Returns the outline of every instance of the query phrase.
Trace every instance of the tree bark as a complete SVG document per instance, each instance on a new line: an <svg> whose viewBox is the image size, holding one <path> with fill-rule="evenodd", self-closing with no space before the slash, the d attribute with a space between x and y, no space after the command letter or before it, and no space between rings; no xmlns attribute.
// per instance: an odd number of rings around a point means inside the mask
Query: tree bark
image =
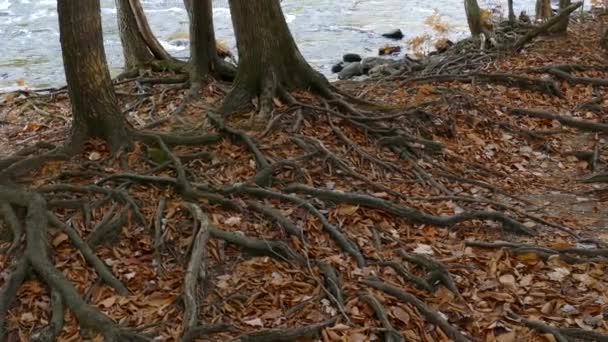
<svg viewBox="0 0 608 342"><path fill-rule="evenodd" d="M465 10L468 24L472 37L478 37L483 33L483 29L481 15L481 10L478 4L477 0L464 0Z"/></svg>
<svg viewBox="0 0 608 342"><path fill-rule="evenodd" d="M567 34L567 32L569 21L569 16L563 19L552 27L550 30L551 33L566 34ZM571 5L571 0L560 0L559 3L559 9L560 11L566 8Z"/></svg>
<svg viewBox="0 0 608 342"><path fill-rule="evenodd" d="M552 16L552 13L550 0L536 0L536 19L537 21L541 21L546 20Z"/></svg>
<svg viewBox="0 0 608 342"><path fill-rule="evenodd" d="M117 11L118 27L123 50L124 61L126 70L132 70L140 68L150 64L155 58L154 54L149 50L146 42L141 34L137 25L137 20L131 8L130 1L128 0L115 0Z"/></svg>
<svg viewBox="0 0 608 342"><path fill-rule="evenodd" d="M516 21L516 16L514 11L513 0L508 0L508 20L510 24L514 24Z"/></svg>
<svg viewBox="0 0 608 342"><path fill-rule="evenodd" d="M214 61L217 57L214 32L212 10L212 4L211 0L199 0L191 2L190 30L191 74L190 78L193 84L199 82L207 77L212 70ZM189 1L185 0L185 4Z"/></svg>
<svg viewBox="0 0 608 342"><path fill-rule="evenodd" d="M239 65L233 89L225 101L223 107L224 113L231 113L250 103L251 98L260 97L260 114L268 113L272 108L272 101L274 96L281 91L290 91L296 89L310 89L324 92L327 88L327 81L307 63L301 54L290 32L278 0L259 0L253 1L229 0L237 43L239 58Z"/></svg>
<svg viewBox="0 0 608 342"><path fill-rule="evenodd" d="M101 138L107 142L111 151L116 151L128 144L131 140L127 124L119 108L108 68L103 43L100 4L99 0L76 1L72 0L58 0L58 10L61 45L69 95L71 100L73 120L71 136L71 141L68 147L76 150L80 149L87 138Z"/></svg>

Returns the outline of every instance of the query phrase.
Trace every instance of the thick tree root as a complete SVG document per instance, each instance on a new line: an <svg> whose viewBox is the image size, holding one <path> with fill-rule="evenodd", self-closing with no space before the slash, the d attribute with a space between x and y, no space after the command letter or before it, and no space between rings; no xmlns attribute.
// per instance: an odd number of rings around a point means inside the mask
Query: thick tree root
<svg viewBox="0 0 608 342"><path fill-rule="evenodd" d="M192 328L186 333L181 337L181 342L191 342L196 340L210 335L215 334L226 332L231 332L236 331L234 327L228 324L218 324L212 325L199 326Z"/></svg>
<svg viewBox="0 0 608 342"><path fill-rule="evenodd" d="M257 212L267 217L277 224L281 228L290 235L297 237L300 241L305 242L304 233L301 228L297 226L288 219L277 210L273 208L264 205L256 201L248 200L247 199L246 203L248 207Z"/></svg>
<svg viewBox="0 0 608 342"><path fill-rule="evenodd" d="M334 267L329 264L325 262L318 262L317 264L325 280L325 284L337 305L339 306L342 312L344 312L344 296L341 287L341 283L339 279L338 275Z"/></svg>
<svg viewBox="0 0 608 342"><path fill-rule="evenodd" d="M60 293L63 301L84 328L92 329L102 334L105 340L110 342L129 341L148 341L143 337L124 330L108 317L95 308L85 302L76 289L52 263L47 252L46 241L48 222L45 199L40 195L35 193L28 193L4 187L0 189L0 200L27 208L26 226L26 246L25 257L42 281L46 283L52 290Z"/></svg>
<svg viewBox="0 0 608 342"><path fill-rule="evenodd" d="M208 217L203 212L200 206L187 202L186 206L198 223L198 230L194 235L191 251L190 260L187 266L184 281L184 303L183 336L188 336L191 330L198 326L198 286L199 280L205 281L207 274L207 263L206 259L207 251L206 246L210 236L210 230Z"/></svg>
<svg viewBox="0 0 608 342"><path fill-rule="evenodd" d="M420 289L425 290L430 293L434 293L434 289L428 281L415 275L411 273L401 264L397 262L393 261L384 261L376 263L380 266L392 268L396 273L407 281L411 283L415 286Z"/></svg>
<svg viewBox="0 0 608 342"><path fill-rule="evenodd" d="M382 324L384 331L384 342L404 342L405 340L401 334L393 327L387 315L386 311L382 305L374 295L368 293L360 296L361 299L366 303L374 310L375 314Z"/></svg>
<svg viewBox="0 0 608 342"><path fill-rule="evenodd" d="M269 256L282 261L293 261L299 264L304 264L306 260L305 258L294 251L285 243L281 241L274 241L251 238L242 234L229 232L214 227L210 227L209 230L212 237L218 239L222 240L240 247L254 254Z"/></svg>
<svg viewBox="0 0 608 342"><path fill-rule="evenodd" d="M29 342L52 342L56 341L63 327L64 323L64 308L63 301L61 295L58 291L54 290L51 293L51 320L48 326L47 326L40 331L31 336Z"/></svg>
<svg viewBox="0 0 608 342"><path fill-rule="evenodd" d="M304 339L314 339L319 338L322 330L335 324L337 318L333 318L320 323L293 329L273 329L256 332L240 336L238 341L243 342L287 342L298 341Z"/></svg>
<svg viewBox="0 0 608 342"><path fill-rule="evenodd" d="M541 110L537 110L517 108L509 108L508 110L510 114L522 116L527 116L551 120L555 120L559 122L563 125L579 129L584 131L608 133L608 124L598 123L590 121L572 118L564 116L553 114L549 112Z"/></svg>
<svg viewBox="0 0 608 342"><path fill-rule="evenodd" d="M94 248L109 240L116 238L120 233L121 229L128 223L128 209L124 208L114 215L114 211L113 210L106 214L100 223L95 227L86 240L86 244Z"/></svg>
<svg viewBox="0 0 608 342"><path fill-rule="evenodd" d="M114 288L120 295L125 296L131 294L124 284L116 278L106 266L104 262L99 258L91 248L90 245L81 238L76 230L69 224L65 224L59 220L56 216L49 212L48 211L47 216L50 224L63 230L77 249L81 252L87 262L93 267L104 282Z"/></svg>
<svg viewBox="0 0 608 342"><path fill-rule="evenodd" d="M594 249L572 248L563 248L557 249L517 243L503 242L491 243L479 241L469 241L465 242L466 246L489 249L506 248L510 249L517 255L531 253L537 254L541 259L546 260L556 255L566 262L571 264L575 264L597 262L606 262L608 259L608 249ZM574 257L568 254L580 255L586 258L580 258Z"/></svg>
<svg viewBox="0 0 608 342"><path fill-rule="evenodd" d="M441 263L419 254L414 254L408 253L403 250L398 250L398 254L407 261L416 265L424 269L428 272L427 281L430 285L440 284L444 285L449 290L456 295L460 296L459 291L450 274L446 267Z"/></svg>
<svg viewBox="0 0 608 342"><path fill-rule="evenodd" d="M437 326L451 339L457 342L470 342L474 340L464 335L454 327L437 312L429 307L425 303L415 296L403 291L398 288L381 281L373 279L375 280L363 280L362 283L395 297L407 304L413 305L428 322Z"/></svg>
<svg viewBox="0 0 608 342"><path fill-rule="evenodd" d="M6 253L9 255L12 255L20 245L23 234L23 229L16 215L14 210L10 204L6 203L0 203L0 213L3 218L5 222L9 227L11 231L12 235L12 242Z"/></svg>
<svg viewBox="0 0 608 342"><path fill-rule="evenodd" d="M25 279L28 273L31 268L26 257L22 257L16 262L13 270L0 289L0 341L7 341L6 321L6 317L9 310L13 304L16 297L17 291Z"/></svg>
<svg viewBox="0 0 608 342"><path fill-rule="evenodd" d="M537 78L533 78L525 76L501 73L471 73L473 74L457 75L446 74L423 76L404 79L403 84L410 83L435 82L454 82L454 81L466 83L478 82L499 84L511 87L516 87L524 89L528 89L554 96L563 97L563 95L561 91L554 82Z"/></svg>
<svg viewBox="0 0 608 342"><path fill-rule="evenodd" d="M511 312L506 315L513 319L519 321L528 327L542 333L554 335L553 336L557 342L562 342L581 341L608 342L608 335L604 335L591 331L575 328L560 328L551 326L543 322L535 320L530 320L522 317L514 313Z"/></svg>
<svg viewBox="0 0 608 342"><path fill-rule="evenodd" d="M332 201L338 203L346 203L363 206L384 211L391 214L406 218L412 222L424 224L430 224L442 227L449 227L464 221L477 220L490 220L502 223L504 229L533 236L537 233L533 231L516 221L499 212L479 211L469 211L451 216L436 216L424 213L415 209L403 206L396 205L391 202L375 197L363 194L341 192L319 189L300 184L294 184L287 187L284 191L306 194L320 199Z"/></svg>
<svg viewBox="0 0 608 342"><path fill-rule="evenodd" d="M365 259L358 246L347 238L338 228L331 224L323 214L310 203L294 195L290 195L269 190L240 185L224 190L227 193L241 193L260 198L272 198L293 203L303 207L319 220L321 224L340 248L352 256L360 267L365 267Z"/></svg>

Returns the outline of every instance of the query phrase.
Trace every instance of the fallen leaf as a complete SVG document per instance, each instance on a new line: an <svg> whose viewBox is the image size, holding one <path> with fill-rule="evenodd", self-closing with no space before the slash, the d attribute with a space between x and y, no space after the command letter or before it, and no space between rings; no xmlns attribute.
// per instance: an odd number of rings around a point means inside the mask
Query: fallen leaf
<svg viewBox="0 0 608 342"><path fill-rule="evenodd" d="M397 307L393 308L392 312L395 317L406 325L409 323L410 319L410 315L401 308L400 307Z"/></svg>
<svg viewBox="0 0 608 342"><path fill-rule="evenodd" d="M417 254L421 254L432 255L435 253L430 245L422 244L418 244L416 248L415 248L413 252Z"/></svg>
<svg viewBox="0 0 608 342"><path fill-rule="evenodd" d="M60 233L53 239L52 244L55 247L59 246L62 243L68 240L68 236L64 233Z"/></svg>
<svg viewBox="0 0 608 342"><path fill-rule="evenodd" d="M108 308L114 305L116 301L117 300L115 296L111 296L104 300L99 303L99 305L105 308Z"/></svg>
<svg viewBox="0 0 608 342"><path fill-rule="evenodd" d="M515 277L511 274L505 274L499 277L499 282L503 285L508 287L515 288L516 284L516 282Z"/></svg>
<svg viewBox="0 0 608 342"><path fill-rule="evenodd" d="M244 321L245 324L255 327L264 327L263 321L259 318L255 318L253 319Z"/></svg>

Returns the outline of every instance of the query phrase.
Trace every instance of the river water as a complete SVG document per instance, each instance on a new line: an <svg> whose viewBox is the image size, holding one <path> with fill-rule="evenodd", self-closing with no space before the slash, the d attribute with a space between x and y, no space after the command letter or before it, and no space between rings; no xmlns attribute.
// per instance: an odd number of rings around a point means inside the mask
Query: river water
<svg viewBox="0 0 608 342"><path fill-rule="evenodd" d="M381 37L382 33L400 27L406 36L403 41L396 43L407 49L407 39L427 34L436 39L440 35L425 23L425 19L437 12L441 15L441 21L450 25L449 31L443 35L455 40L466 35L467 29L462 0L283 0L282 5L291 30L303 54L312 65L329 76L331 65L337 62L343 53L353 52L368 56L375 55L378 48L393 42ZM61 85L64 81L56 11L56 0L0 0L0 90L6 90L18 87L44 87ZM187 36L188 28L187 16L181 0L142 0L150 25L159 39L171 53L179 57L187 58L188 47L180 46L179 41ZM114 0L101 0L105 46L112 74L120 73L122 62L121 49L117 28ZM214 16L217 38L225 43L234 50L235 44L227 0L214 0ZM506 9L506 0L480 0L481 7L500 6ZM533 9L534 0L518 0L516 11Z"/></svg>

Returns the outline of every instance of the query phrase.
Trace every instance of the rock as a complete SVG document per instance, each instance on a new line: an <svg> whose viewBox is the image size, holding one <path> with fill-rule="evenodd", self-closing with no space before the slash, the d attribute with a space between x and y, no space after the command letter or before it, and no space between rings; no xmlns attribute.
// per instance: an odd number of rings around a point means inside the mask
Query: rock
<svg viewBox="0 0 608 342"><path fill-rule="evenodd" d="M343 70L339 72L338 77L338 78L342 80L349 79L353 77L362 75L363 74L363 70L362 65L359 61L354 63L348 64Z"/></svg>
<svg viewBox="0 0 608 342"><path fill-rule="evenodd" d="M170 40L170 44L177 47L186 47L190 45L189 39L176 39L171 41Z"/></svg>
<svg viewBox="0 0 608 342"><path fill-rule="evenodd" d="M395 30L382 34L382 36L388 38L398 40L405 38L403 32L399 29L395 29Z"/></svg>
<svg viewBox="0 0 608 342"><path fill-rule="evenodd" d="M400 72L400 70L397 66L396 64L384 64L382 65L377 65L368 71L368 75L371 77L391 76L396 74Z"/></svg>
<svg viewBox="0 0 608 342"><path fill-rule="evenodd" d="M398 63L399 62L389 59L388 59L377 57L370 57L363 59L361 63L362 71L365 75L366 74L373 68L379 65L394 64Z"/></svg>
<svg viewBox="0 0 608 342"><path fill-rule="evenodd" d="M386 46L379 49L379 54L380 56L396 54L402 51L400 46Z"/></svg>
<svg viewBox="0 0 608 342"><path fill-rule="evenodd" d="M347 63L360 62L362 59L363 58L359 55L354 53L348 53L343 56L343 61Z"/></svg>
<svg viewBox="0 0 608 342"><path fill-rule="evenodd" d="M345 63L341 62L334 65L333 65L331 69L332 73L337 73L341 72L344 68L344 64Z"/></svg>
<svg viewBox="0 0 608 342"><path fill-rule="evenodd" d="M455 44L450 40L445 38L442 39L440 39L435 42L434 45L435 48L438 53L442 53L446 51L452 46Z"/></svg>

